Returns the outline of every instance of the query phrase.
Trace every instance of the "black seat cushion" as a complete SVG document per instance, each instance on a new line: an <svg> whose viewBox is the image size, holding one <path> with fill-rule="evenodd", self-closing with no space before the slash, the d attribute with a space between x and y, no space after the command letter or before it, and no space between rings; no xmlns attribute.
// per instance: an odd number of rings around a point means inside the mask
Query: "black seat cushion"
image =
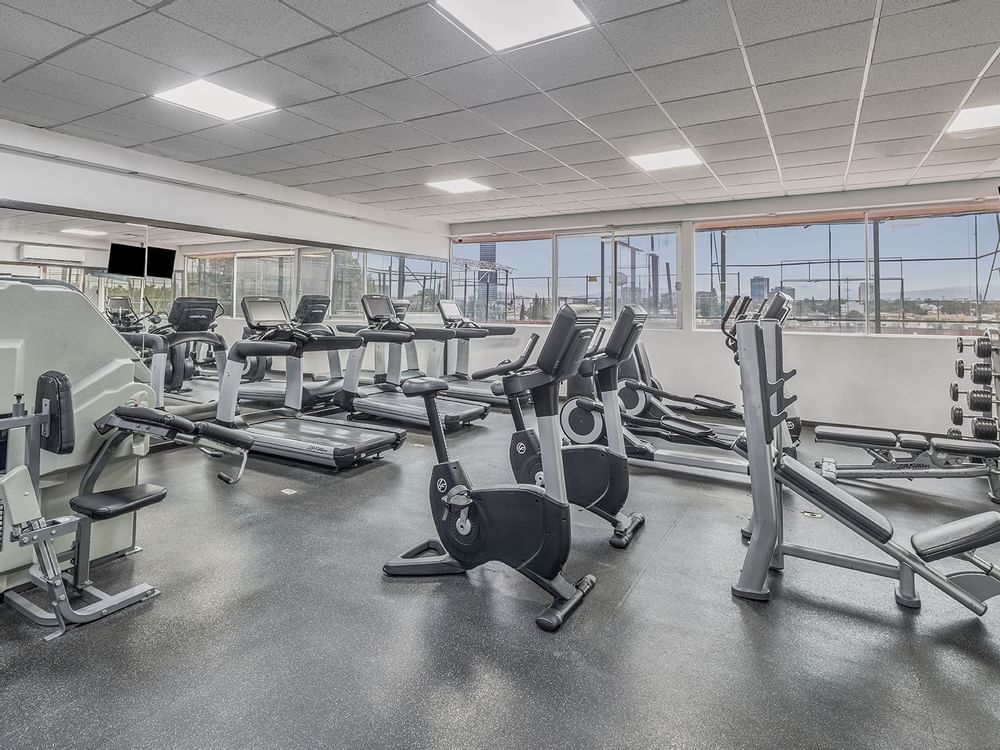
<svg viewBox="0 0 1000 750"><path fill-rule="evenodd" d="M933 438L930 442L932 448L937 452L981 458L1000 458L1000 446L993 443L971 440L940 438Z"/></svg>
<svg viewBox="0 0 1000 750"><path fill-rule="evenodd" d="M79 514L98 520L105 520L135 511L163 500L167 492L166 488L151 484L140 484L135 486L78 496L70 501L70 507Z"/></svg>
<svg viewBox="0 0 1000 750"><path fill-rule="evenodd" d="M1000 511L987 511L972 516L944 524L935 528L912 535L911 544L920 558L927 562L931 562L993 544L1000 541Z"/></svg>
<svg viewBox="0 0 1000 750"><path fill-rule="evenodd" d="M893 535L893 528L888 519L839 487L811 470L803 464L785 454L780 460L775 470L775 475L778 480L819 507L850 522L881 543L889 542Z"/></svg>
<svg viewBox="0 0 1000 750"><path fill-rule="evenodd" d="M815 428L815 441L820 442L829 442L862 445L869 445L886 448L897 447L897 434L884 430L877 430L839 427L827 425L820 425Z"/></svg>
<svg viewBox="0 0 1000 750"><path fill-rule="evenodd" d="M921 451L926 451L930 446L930 442L926 436L912 433L898 433L898 442L900 447L908 450Z"/></svg>
<svg viewBox="0 0 1000 750"><path fill-rule="evenodd" d="M427 377L408 378L403 384L402 389L403 393L408 396L420 396L432 393L448 390L448 383L442 379Z"/></svg>

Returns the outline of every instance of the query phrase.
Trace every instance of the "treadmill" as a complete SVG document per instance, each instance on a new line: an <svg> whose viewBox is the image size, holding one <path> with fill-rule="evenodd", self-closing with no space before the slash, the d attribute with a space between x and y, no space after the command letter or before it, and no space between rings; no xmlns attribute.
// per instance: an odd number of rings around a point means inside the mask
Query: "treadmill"
<svg viewBox="0 0 1000 750"><path fill-rule="evenodd" d="M402 393L401 382L403 346L413 340L446 341L456 338L453 330L437 328L417 328L400 321L397 316L391 299L383 295L364 295L361 303L370 327L356 333L363 342L361 346L352 350L348 359L344 384L337 398L341 407L355 414L426 427L430 424L423 400L408 398ZM446 430L455 429L485 418L490 410L490 405L443 397L437 399L441 420ZM388 355L389 362L385 381L360 387L361 368L368 343L390 343Z"/></svg>
<svg viewBox="0 0 1000 750"><path fill-rule="evenodd" d="M439 377L449 383L448 393L458 398L507 407L509 403L505 395L497 395L492 389L496 379L521 369L525 366L539 339L539 335L533 332L516 360L505 359L496 366L468 374L470 341L489 336L512 336L517 332L514 326L481 325L464 316L458 304L453 300L439 300L438 306L445 328L455 332L456 350L456 363L454 372L448 373L450 359L447 341L443 342L443 350L438 361L442 373Z"/></svg>
<svg viewBox="0 0 1000 750"><path fill-rule="evenodd" d="M362 348L363 342L360 337L331 335L288 326L277 329L270 340L248 340L237 342L230 348L220 387L220 395L216 421L224 425L245 429L255 440L250 452L338 470L348 468L367 458L376 458L386 451L398 449L405 441L406 433L403 429L366 425L325 417L302 414L303 382L302 356L309 351L334 352ZM285 399L282 407L237 417L236 412L241 376L247 357L286 357Z"/></svg>

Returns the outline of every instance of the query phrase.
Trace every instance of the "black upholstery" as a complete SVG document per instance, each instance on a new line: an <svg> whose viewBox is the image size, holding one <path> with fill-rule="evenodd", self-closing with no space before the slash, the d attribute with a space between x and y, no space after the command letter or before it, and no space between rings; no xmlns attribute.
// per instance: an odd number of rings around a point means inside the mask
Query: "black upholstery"
<svg viewBox="0 0 1000 750"><path fill-rule="evenodd" d="M180 415L146 407L128 407L122 406L115 409L114 414L121 419L139 423L165 427L186 434L195 434L196 428L193 422Z"/></svg>
<svg viewBox="0 0 1000 750"><path fill-rule="evenodd" d="M402 385L402 391L407 396L421 396L429 393L433 393L448 390L448 383L438 378L424 377L417 377L406 380Z"/></svg>
<svg viewBox="0 0 1000 750"><path fill-rule="evenodd" d="M150 484L140 484L135 486L78 496L70 501L70 506L75 512L96 520L105 520L135 511L163 500L167 492L166 488Z"/></svg>
<svg viewBox="0 0 1000 750"><path fill-rule="evenodd" d="M931 562L1000 542L1000 512L988 511L944 524L935 528L912 535L911 544L920 558L927 562Z"/></svg>
<svg viewBox="0 0 1000 750"><path fill-rule="evenodd" d="M827 425L820 425L815 428L815 442L828 442L875 446L885 448L891 448L896 447L898 442L896 434L890 431L839 427Z"/></svg>
<svg viewBox="0 0 1000 750"><path fill-rule="evenodd" d="M933 438L930 442L931 447L937 452L963 456L967 456L988 459L1000 458L1000 446L993 443L971 440L939 438Z"/></svg>
<svg viewBox="0 0 1000 750"><path fill-rule="evenodd" d="M253 446L254 440L251 434L242 430L230 428L225 426L208 422L203 422L196 425L196 430L199 437L203 437L221 443L231 445L244 450L250 450Z"/></svg>
<svg viewBox="0 0 1000 750"><path fill-rule="evenodd" d="M893 527L885 517L836 485L820 476L803 464L784 454L775 469L775 477L783 484L812 502L818 507L847 520L881 543L889 542L893 535Z"/></svg>
<svg viewBox="0 0 1000 750"><path fill-rule="evenodd" d="M72 453L75 448L75 429L72 387L69 377L65 374L54 370L50 370L40 375L36 383L35 404L35 414L42 411L44 401L48 401L49 414L48 435L42 437L41 448L46 451L60 455Z"/></svg>
<svg viewBox="0 0 1000 750"><path fill-rule="evenodd" d="M930 441L926 436L918 434L908 433L899 433L897 437L899 446L904 449L916 451L926 451L930 446Z"/></svg>

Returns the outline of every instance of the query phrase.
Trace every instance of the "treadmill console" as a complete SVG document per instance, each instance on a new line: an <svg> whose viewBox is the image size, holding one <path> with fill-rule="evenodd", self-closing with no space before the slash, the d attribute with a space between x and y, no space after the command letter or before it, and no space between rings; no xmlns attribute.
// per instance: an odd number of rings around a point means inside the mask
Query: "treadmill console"
<svg viewBox="0 0 1000 750"><path fill-rule="evenodd" d="M310 294L301 297L298 303L293 319L300 324L322 324L325 320L331 304L331 299L328 295Z"/></svg>
<svg viewBox="0 0 1000 750"><path fill-rule="evenodd" d="M177 332L206 332L210 330L215 322L217 315L222 311L222 307L217 299L206 297L176 297L168 314L168 322Z"/></svg>
<svg viewBox="0 0 1000 750"><path fill-rule="evenodd" d="M382 295L364 295L362 298L362 307L369 324L382 324L394 322L398 322L398 320L392 300L388 296Z"/></svg>
<svg viewBox="0 0 1000 750"><path fill-rule="evenodd" d="M241 302L241 306L248 327L257 330L263 330L283 326L289 326L291 322L285 302L282 298L274 297L244 297Z"/></svg>
<svg viewBox="0 0 1000 750"><path fill-rule="evenodd" d="M456 324L464 322L465 318L457 302L453 300L439 300L438 306L442 319L445 324Z"/></svg>

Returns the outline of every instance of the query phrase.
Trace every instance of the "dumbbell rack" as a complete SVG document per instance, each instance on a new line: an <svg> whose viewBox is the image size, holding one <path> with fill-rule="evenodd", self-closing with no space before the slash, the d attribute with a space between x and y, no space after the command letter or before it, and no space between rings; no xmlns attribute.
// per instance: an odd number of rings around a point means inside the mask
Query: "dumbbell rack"
<svg viewBox="0 0 1000 750"><path fill-rule="evenodd" d="M951 420L954 427L948 431L949 437L965 437L962 427L968 420L974 440L1000 441L1000 412L996 395L1000 386L1000 328L986 328L981 336L971 339L961 337L957 338L957 349L960 355L970 350L978 360L969 366L961 356L955 363L955 374L961 381L967 374L972 384L968 391L961 390L958 382L953 382L949 388L952 402L958 402L961 394L966 396L966 408L956 405L951 408ZM966 411L975 412L976 416L966 414Z"/></svg>

